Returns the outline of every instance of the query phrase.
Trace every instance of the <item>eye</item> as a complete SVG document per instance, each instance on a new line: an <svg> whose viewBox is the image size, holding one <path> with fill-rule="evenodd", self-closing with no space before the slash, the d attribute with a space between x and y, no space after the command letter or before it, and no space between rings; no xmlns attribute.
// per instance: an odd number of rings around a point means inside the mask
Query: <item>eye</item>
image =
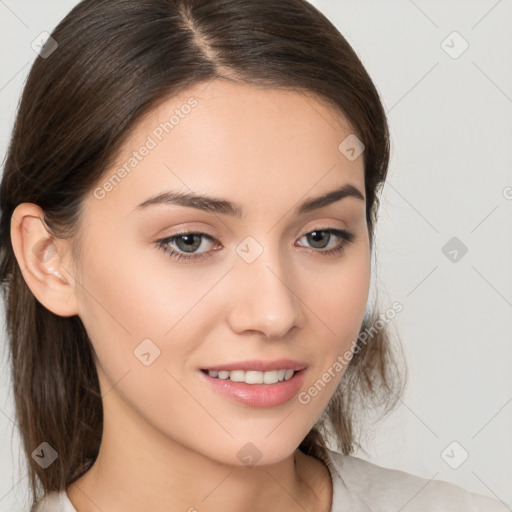
<svg viewBox="0 0 512 512"><path fill-rule="evenodd" d="M211 243L214 241L214 238L205 233L199 232L182 232L156 242L158 247L175 259L177 260L182 259L188 260L208 257L212 255L212 251L206 252L206 254L202 252L198 253L195 252L197 249L204 246L203 241L206 240ZM169 244L174 244L178 250L176 250Z"/></svg>
<svg viewBox="0 0 512 512"><path fill-rule="evenodd" d="M176 260L193 260L204 259L213 255L216 250L209 250L197 252L197 250L217 241L211 236L202 232L182 232L157 241L155 245ZM306 238L311 246L311 252L325 256L333 255L342 252L346 245L355 239L355 235L345 230L341 230L332 228L326 228L322 229L316 229L305 234L301 238ZM338 241L334 246L326 250L330 243L338 238ZM206 244L202 243L206 240Z"/></svg>
<svg viewBox="0 0 512 512"><path fill-rule="evenodd" d="M322 229L316 229L304 235L300 238L306 238L313 248L313 249L325 249L333 239L333 235L339 241L326 250L319 251L317 250L315 252L323 256L327 256L342 252L347 244L353 242L355 235L345 230L341 230L332 228L326 228Z"/></svg>

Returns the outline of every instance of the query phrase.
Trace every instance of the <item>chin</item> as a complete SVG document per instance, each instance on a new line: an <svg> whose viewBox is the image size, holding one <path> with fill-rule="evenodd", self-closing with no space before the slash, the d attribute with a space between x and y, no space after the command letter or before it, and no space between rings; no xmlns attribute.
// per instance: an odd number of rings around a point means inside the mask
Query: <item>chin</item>
<svg viewBox="0 0 512 512"><path fill-rule="evenodd" d="M246 437L235 439L230 439L228 443L223 443L221 450L211 451L212 446L209 447L208 453L203 452L203 454L216 461L230 466L243 467L250 467L270 465L279 463L293 455L301 442L304 436L293 436L288 432L283 431L285 435L275 432L268 435L268 431L259 437L253 436L252 439Z"/></svg>

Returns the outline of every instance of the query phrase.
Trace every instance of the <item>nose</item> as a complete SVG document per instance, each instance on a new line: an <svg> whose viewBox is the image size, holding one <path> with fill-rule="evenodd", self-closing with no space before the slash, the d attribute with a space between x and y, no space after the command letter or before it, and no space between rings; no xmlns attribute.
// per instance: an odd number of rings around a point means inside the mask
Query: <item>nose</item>
<svg viewBox="0 0 512 512"><path fill-rule="evenodd" d="M233 331L240 334L252 331L261 333L270 339L278 339L283 337L294 327L302 327L305 320L304 303L300 295L299 287L292 268L275 252L265 249L261 255L252 263L248 263L240 259L236 262L235 267L231 275L234 290L231 295L232 301L227 316L228 323Z"/></svg>

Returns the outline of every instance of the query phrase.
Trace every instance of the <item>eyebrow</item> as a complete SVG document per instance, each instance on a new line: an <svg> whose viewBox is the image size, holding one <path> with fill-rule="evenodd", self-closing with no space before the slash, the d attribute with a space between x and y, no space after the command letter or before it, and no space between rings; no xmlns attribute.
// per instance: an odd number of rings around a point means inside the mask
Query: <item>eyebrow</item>
<svg viewBox="0 0 512 512"><path fill-rule="evenodd" d="M229 215L235 217L243 217L243 208L239 203L233 202L219 198L180 192L167 191L151 197L147 199L137 206L136 210L140 211L154 205L175 205L193 208L209 212ZM324 207L347 197L353 197L365 201L364 195L360 192L358 188L351 184L346 184L341 187L325 194L308 199L299 206L295 208L295 213L299 215Z"/></svg>

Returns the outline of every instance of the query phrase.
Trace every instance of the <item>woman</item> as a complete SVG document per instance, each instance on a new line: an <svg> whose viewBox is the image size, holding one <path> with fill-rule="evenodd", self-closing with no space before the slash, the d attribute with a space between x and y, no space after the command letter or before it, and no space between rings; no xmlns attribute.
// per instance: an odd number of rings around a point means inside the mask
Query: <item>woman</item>
<svg viewBox="0 0 512 512"><path fill-rule="evenodd" d="M353 50L330 22L304 0L84 0L59 25L32 68L22 98L0 188L2 266L17 418L27 457L35 511L58 511L280 510L349 511L392 510L506 510L499 503L450 484L380 467L351 455L358 444L361 410L379 407L388 412L403 389L381 315L367 307L379 189L386 178L389 155L388 129L377 91ZM327 448L330 434L342 452Z"/></svg>

